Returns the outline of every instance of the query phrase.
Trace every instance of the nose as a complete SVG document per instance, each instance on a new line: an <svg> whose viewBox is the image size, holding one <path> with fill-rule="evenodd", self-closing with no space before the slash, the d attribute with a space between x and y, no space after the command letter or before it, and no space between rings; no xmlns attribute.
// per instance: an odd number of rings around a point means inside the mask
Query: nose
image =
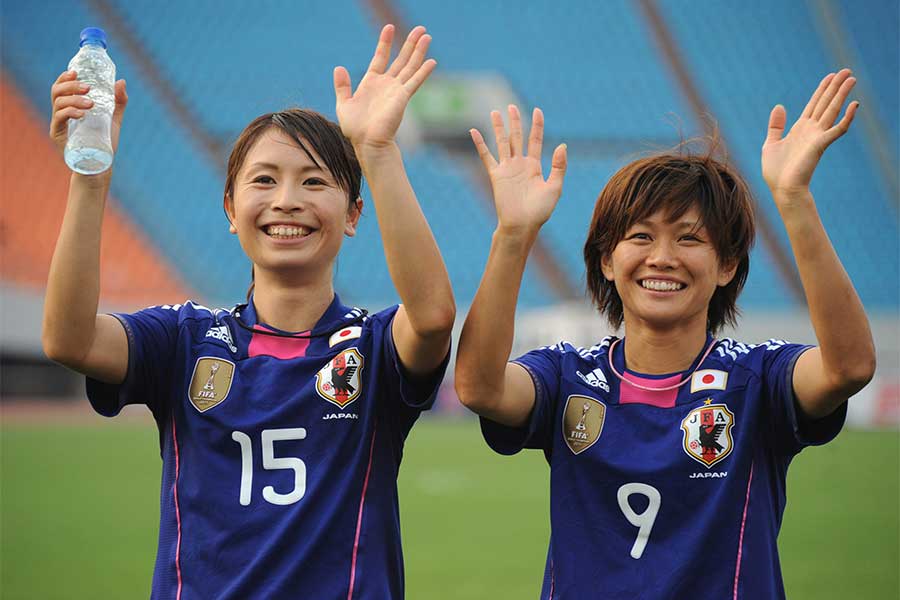
<svg viewBox="0 0 900 600"><path fill-rule="evenodd" d="M647 265L661 270L670 269L675 269L678 265L678 258L677 247L672 243L666 240L656 240L652 245L647 256L646 261Z"/></svg>
<svg viewBox="0 0 900 600"><path fill-rule="evenodd" d="M304 206L303 192L298 186L282 185L278 191L274 196L271 207L275 210L285 212L293 212L302 210Z"/></svg>

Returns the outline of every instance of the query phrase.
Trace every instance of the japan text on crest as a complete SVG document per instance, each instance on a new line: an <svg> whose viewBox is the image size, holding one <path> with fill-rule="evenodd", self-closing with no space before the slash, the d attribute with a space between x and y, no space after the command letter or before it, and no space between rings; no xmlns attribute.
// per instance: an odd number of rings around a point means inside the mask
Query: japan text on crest
<svg viewBox="0 0 900 600"><path fill-rule="evenodd" d="M719 462L729 455L734 445L731 430L734 424L734 415L725 404L705 404L693 410L682 420L681 427L684 433L683 448L690 457L703 464L708 468Z"/></svg>
<svg viewBox="0 0 900 600"><path fill-rule="evenodd" d="M605 419L606 406L598 400L590 397L579 395L570 395L567 400L563 413L563 436L566 443L572 452L577 455L592 446L598 439L602 431Z"/></svg>
<svg viewBox="0 0 900 600"><path fill-rule="evenodd" d="M216 357L200 357L195 365L188 391L189 399L198 411L202 413L214 407L224 401L229 393L232 383L235 366L231 361Z"/></svg>
<svg viewBox="0 0 900 600"><path fill-rule="evenodd" d="M316 375L316 390L321 397L341 408L345 407L360 396L361 376L364 362L364 358L355 347L344 350L322 368Z"/></svg>

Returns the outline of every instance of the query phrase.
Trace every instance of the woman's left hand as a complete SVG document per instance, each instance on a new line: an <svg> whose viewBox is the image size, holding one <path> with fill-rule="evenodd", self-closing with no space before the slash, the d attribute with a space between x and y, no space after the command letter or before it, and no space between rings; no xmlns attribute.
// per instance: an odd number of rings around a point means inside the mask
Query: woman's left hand
<svg viewBox="0 0 900 600"><path fill-rule="evenodd" d="M432 38L422 26L417 26L410 32L397 57L388 68L394 33L394 25L386 25L381 32L375 52L367 71L354 92L352 91L350 77L346 68L339 66L334 69L334 83L336 99L336 111L342 131L357 149L381 148L392 144L409 100L434 69L437 62L433 59L424 60Z"/></svg>
<svg viewBox="0 0 900 600"><path fill-rule="evenodd" d="M859 105L855 100L850 104L840 122L835 122L846 99L856 82L849 69L844 69L835 74L831 73L822 80L800 117L785 137L786 111L782 105L775 105L770 115L767 138L762 148L762 175L776 199L797 194L807 193L814 170L828 146L848 131Z"/></svg>

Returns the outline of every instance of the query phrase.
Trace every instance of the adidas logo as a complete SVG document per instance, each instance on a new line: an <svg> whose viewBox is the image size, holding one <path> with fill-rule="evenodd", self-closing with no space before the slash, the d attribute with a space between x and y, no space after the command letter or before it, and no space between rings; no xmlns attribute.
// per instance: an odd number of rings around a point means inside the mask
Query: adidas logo
<svg viewBox="0 0 900 600"><path fill-rule="evenodd" d="M225 325L212 327L207 331L205 337L211 337L217 339L226 343L231 351L231 352L236 353L237 349L234 345L229 328Z"/></svg>
<svg viewBox="0 0 900 600"><path fill-rule="evenodd" d="M588 385L592 387L599 388L609 393L609 386L605 376L601 369L597 368L586 375L582 374L580 371L576 371L577 376L581 379Z"/></svg>

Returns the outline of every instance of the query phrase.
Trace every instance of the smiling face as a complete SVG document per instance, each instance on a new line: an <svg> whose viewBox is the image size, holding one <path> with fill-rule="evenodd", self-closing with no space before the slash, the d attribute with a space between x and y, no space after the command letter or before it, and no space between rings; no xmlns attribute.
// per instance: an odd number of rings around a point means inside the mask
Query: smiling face
<svg viewBox="0 0 900 600"><path fill-rule="evenodd" d="M658 329L694 324L705 329L710 302L717 288L728 284L735 275L736 265L722 265L708 232L702 223L699 208L693 206L675 219L661 210L631 225L609 255L602 259L601 266L604 277L614 285L622 304L626 330L629 322L641 322Z"/></svg>
<svg viewBox="0 0 900 600"><path fill-rule="evenodd" d="M348 192L341 187L320 156L303 140L306 151L299 147L297 141L277 127L270 127L261 133L249 149L233 179L231 193L225 197L225 209L231 223L231 230L238 235L242 247L257 269L284 273L301 271L312 276L330 273L344 236L353 236L360 215L361 201L348 203Z"/></svg>

